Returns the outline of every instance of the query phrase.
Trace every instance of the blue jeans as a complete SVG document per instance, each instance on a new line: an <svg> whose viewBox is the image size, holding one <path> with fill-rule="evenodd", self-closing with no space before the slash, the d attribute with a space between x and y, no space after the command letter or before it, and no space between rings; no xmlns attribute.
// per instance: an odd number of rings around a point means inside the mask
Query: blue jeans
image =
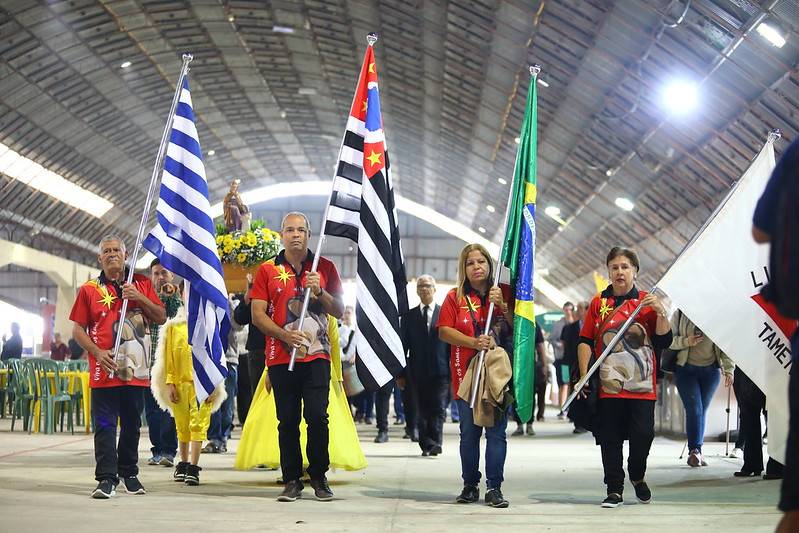
<svg viewBox="0 0 799 533"><path fill-rule="evenodd" d="M484 428L473 423L473 414L468 402L460 399L456 400L460 417L460 454L462 469L462 476L464 485L478 486L481 477L479 469L480 451L480 440ZM499 419L495 420L495 425L490 428L485 428L486 440L485 468L486 472L486 484L488 489L499 489L504 479L503 474L507 448L506 434L507 420L507 415L503 414Z"/></svg>
<svg viewBox="0 0 799 533"><path fill-rule="evenodd" d="M148 388L144 393L145 416L147 421L149 436L152 445L151 452L154 457L164 456L175 457L177 450L177 438L174 420L168 412L163 410L157 403L154 398L151 391Z"/></svg>
<svg viewBox="0 0 799 533"><path fill-rule="evenodd" d="M697 449L701 451L705 429L706 414L715 391L720 381L720 372L717 365L699 366L687 364L676 367L676 385L686 412L686 428L689 450Z"/></svg>
<svg viewBox="0 0 799 533"><path fill-rule="evenodd" d="M237 386L237 373L238 365L227 363L228 374L225 380L225 388L227 395L219 410L212 414L208 434L208 440L218 445L223 444L229 439L232 431L234 411L234 401L236 396Z"/></svg>

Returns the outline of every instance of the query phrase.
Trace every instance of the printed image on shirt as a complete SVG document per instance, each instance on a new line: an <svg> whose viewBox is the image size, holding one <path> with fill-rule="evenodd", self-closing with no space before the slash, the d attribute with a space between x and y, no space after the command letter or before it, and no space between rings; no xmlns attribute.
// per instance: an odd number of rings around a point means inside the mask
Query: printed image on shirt
<svg viewBox="0 0 799 533"><path fill-rule="evenodd" d="M319 302L311 301L301 330L309 336L309 345L297 348L296 359L304 359L307 355L328 354L331 348L328 333L328 316ZM287 303L285 330L294 330L298 328L303 301L303 298L296 297L290 299Z"/></svg>
<svg viewBox="0 0 799 533"><path fill-rule="evenodd" d="M648 393L653 391L654 351L645 329L641 324L634 322L625 333L604 361L600 369L600 378L602 389L609 394L617 394L622 391L637 393ZM613 338L619 329L607 329L602 336L602 342L606 346Z"/></svg>
<svg viewBox="0 0 799 533"><path fill-rule="evenodd" d="M148 348L150 344L150 333L140 309L136 309L127 311L122 331L121 343L116 361L118 366L117 374L120 380L127 381L134 379L149 379L150 357ZM118 328L118 322L116 322L113 329L115 336Z"/></svg>

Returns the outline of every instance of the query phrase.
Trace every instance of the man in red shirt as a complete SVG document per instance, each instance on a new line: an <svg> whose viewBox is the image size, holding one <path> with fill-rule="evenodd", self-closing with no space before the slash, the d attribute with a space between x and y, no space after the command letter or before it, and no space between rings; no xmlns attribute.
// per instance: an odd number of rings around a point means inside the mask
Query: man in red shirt
<svg viewBox="0 0 799 533"><path fill-rule="evenodd" d="M165 311L148 277L136 273L131 284L125 283L125 261L127 257L124 242L116 236L105 236L99 243L99 260L102 270L98 278L87 281L79 290L70 315L73 324L73 337L89 354L90 381L95 431L94 437L97 487L92 493L92 498L107 499L114 495L121 476L127 492L135 494L144 494L145 490L137 478L138 472L137 462L144 388L149 386L149 369L150 355L149 323L164 324L166 319ZM129 300L119 353L115 359L113 351L123 299ZM116 439L117 419L121 427L118 445Z"/></svg>
<svg viewBox="0 0 799 533"><path fill-rule="evenodd" d="M60 333L54 333L54 340L51 344L50 351L50 356L51 360L60 361L66 360L69 352L67 345L62 342L61 335Z"/></svg>
<svg viewBox="0 0 799 533"><path fill-rule="evenodd" d="M335 264L320 256L316 273L310 271L314 258L308 247L310 228L307 217L303 213L291 212L284 217L281 226L281 235L284 248L277 257L261 265L257 273L252 291L252 321L266 337L267 388L274 387L281 465L285 487L277 501L293 501L300 497L304 486L300 480L303 466L299 426L303 415L307 425L306 453L309 463L308 471L317 500L330 500L333 496L325 476L329 466L328 444L329 440L327 411L330 380L330 342L327 334L329 315L339 319L343 313L342 286ZM311 299L302 329L298 328L305 287L310 289ZM287 370L292 349L298 350L293 371Z"/></svg>

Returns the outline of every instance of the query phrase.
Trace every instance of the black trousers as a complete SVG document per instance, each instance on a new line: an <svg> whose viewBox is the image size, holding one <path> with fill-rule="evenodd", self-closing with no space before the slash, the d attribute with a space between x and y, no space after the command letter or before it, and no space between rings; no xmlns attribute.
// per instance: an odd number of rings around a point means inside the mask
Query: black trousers
<svg viewBox="0 0 799 533"><path fill-rule="evenodd" d="M418 426L419 414L418 399L417 390L414 383L414 379L406 367L405 374L405 386L401 393L405 419L406 424L405 429L406 434L411 435L418 434L419 430Z"/></svg>
<svg viewBox="0 0 799 533"><path fill-rule="evenodd" d="M765 407L766 398L763 392L737 367L734 374L734 381L733 385L740 412L740 423L739 428L740 438L744 444L744 462L741 470L749 470L755 472L762 472L764 468L761 419L761 413Z"/></svg>
<svg viewBox="0 0 799 533"><path fill-rule="evenodd" d="M785 512L799 510L799 368L796 368L796 360L791 367L789 386L789 410L790 416L788 437L785 455L786 459L782 482L779 509ZM794 340L794 349L799 349L798 342Z"/></svg>
<svg viewBox="0 0 799 533"><path fill-rule="evenodd" d="M303 462L300 444L300 422L303 417L307 425L307 436L306 453L309 463L308 472L311 479L320 479L324 477L329 467L328 445L329 441L328 416L327 412L330 381L330 362L323 359L317 359L309 362L295 364L293 372L288 371L288 365L277 365L269 367L268 372L274 393L278 422L278 435L281 467L284 481L300 480L302 473Z"/></svg>
<svg viewBox="0 0 799 533"><path fill-rule="evenodd" d="M265 356L263 350L258 350L254 351L249 351L245 354L240 354L240 364L238 365L237 388L237 413L241 426L245 423L247 415L259 381L263 373L265 366Z"/></svg>
<svg viewBox="0 0 799 533"><path fill-rule="evenodd" d="M416 395L418 409L417 424L419 432L419 445L423 451L428 451L434 446L442 446L443 428L446 417L446 409L448 402L449 379L444 377L422 380L414 381L413 385Z"/></svg>
<svg viewBox="0 0 799 533"><path fill-rule="evenodd" d="M138 476L138 451L145 387L127 385L123 386L91 389L93 418L95 427L94 442L96 466L95 473L95 480L110 479L117 484L120 477ZM119 421L120 431L119 438L117 443L117 421Z"/></svg>
<svg viewBox="0 0 799 533"><path fill-rule="evenodd" d="M375 392L375 410L376 424L378 431L388 431L388 417L390 400L392 396L395 381L393 379Z"/></svg>
<svg viewBox="0 0 799 533"><path fill-rule="evenodd" d="M147 389L143 394L144 398L145 415L148 427L149 438L152 445L151 450L154 457L166 455L172 458L176 455L178 447L175 423L169 412L163 410L157 403L152 394L151 390Z"/></svg>
<svg viewBox="0 0 799 533"><path fill-rule="evenodd" d="M648 456L654 436L654 400L614 399L599 399L599 408L601 424L599 436L604 472L604 481L607 487L607 493L623 493L625 475L623 467L623 440L629 440L628 473L631 481L643 480L645 476Z"/></svg>

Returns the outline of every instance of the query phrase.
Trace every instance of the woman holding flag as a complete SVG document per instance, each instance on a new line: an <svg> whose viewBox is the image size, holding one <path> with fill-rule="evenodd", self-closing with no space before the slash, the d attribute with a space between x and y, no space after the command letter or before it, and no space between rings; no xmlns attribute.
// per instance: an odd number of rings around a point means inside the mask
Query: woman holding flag
<svg viewBox="0 0 799 533"><path fill-rule="evenodd" d="M458 285L449 291L441 308L438 324L440 338L451 345L450 363L453 394L456 400L460 417L460 454L464 487L456 502L461 503L473 503L479 500L479 483L481 475L479 469L480 443L483 427L474 424L473 413L468 398L459 398L458 390L472 360L480 351L494 348L498 343L494 335L484 335L490 302L495 304L491 332L501 331L502 338L509 334L513 323L513 309L511 291L509 285L491 286L494 276L494 264L488 251L481 244L468 244L461 250L458 266ZM501 490L507 447L506 435L507 413L502 413L495 417L494 426L486 428L486 504L499 508L506 508L510 504L503 496Z"/></svg>
<svg viewBox="0 0 799 533"><path fill-rule="evenodd" d="M579 368L581 378L588 373L589 362L599 357L631 315L634 319L599 367L598 379L593 382L598 385L598 419L591 428L601 449L607 495L601 507L614 508L623 504L624 471L622 450L624 439L629 441L628 472L638 500L643 503L651 502L651 492L645 480L646 462L654 435L654 409L656 398L656 364L655 351L669 347L673 338L665 308L656 295L637 290L635 283L640 266L637 254L627 248L615 247L610 250L606 260L611 285L593 299L586 314L577 349ZM586 394L588 385L581 391Z"/></svg>

